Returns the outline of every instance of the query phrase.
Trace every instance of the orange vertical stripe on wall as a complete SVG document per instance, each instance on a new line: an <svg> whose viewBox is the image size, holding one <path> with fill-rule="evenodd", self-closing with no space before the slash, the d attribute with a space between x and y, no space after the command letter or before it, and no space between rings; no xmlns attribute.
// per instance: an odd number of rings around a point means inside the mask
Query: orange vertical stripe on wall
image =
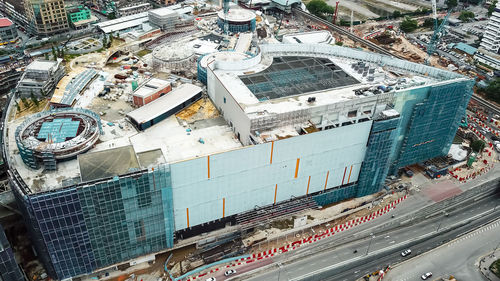
<svg viewBox="0 0 500 281"><path fill-rule="evenodd" d="M310 177L309 175L307 188L306 195L308 195L309 189L310 184L311 176Z"/></svg>
<svg viewBox="0 0 500 281"><path fill-rule="evenodd" d="M189 221L189 208L186 208L187 222L187 226L189 229L190 224Z"/></svg>
<svg viewBox="0 0 500 281"><path fill-rule="evenodd" d="M349 174L347 184L349 183L352 170L353 166L354 165L351 165Z"/></svg>
<svg viewBox="0 0 500 281"><path fill-rule="evenodd" d="M295 178L297 178L299 169L300 158L297 158L295 173L294 179Z"/></svg>
<svg viewBox="0 0 500 281"><path fill-rule="evenodd" d="M273 156L274 145L274 141L272 141L271 148L270 160L270 164L272 164Z"/></svg>
<svg viewBox="0 0 500 281"><path fill-rule="evenodd" d="M210 177L210 156L207 156L207 174L209 179Z"/></svg>
<svg viewBox="0 0 500 281"><path fill-rule="evenodd" d="M347 167L345 167L345 168L342 181L342 186L344 183L344 181Z"/></svg>
<svg viewBox="0 0 500 281"><path fill-rule="evenodd" d="M326 189L329 175L329 171L328 170L326 177L324 188L325 191Z"/></svg>
<svg viewBox="0 0 500 281"><path fill-rule="evenodd" d="M276 204L277 190L277 185L276 183L275 189L274 200L274 204Z"/></svg>

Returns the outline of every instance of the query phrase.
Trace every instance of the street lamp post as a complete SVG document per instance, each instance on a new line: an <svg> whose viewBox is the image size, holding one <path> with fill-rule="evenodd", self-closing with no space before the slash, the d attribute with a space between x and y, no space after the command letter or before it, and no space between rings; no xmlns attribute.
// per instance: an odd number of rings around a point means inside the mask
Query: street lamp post
<svg viewBox="0 0 500 281"><path fill-rule="evenodd" d="M374 233L370 233L371 236L367 250L365 255L369 255L368 254L373 238L376 237L372 234Z"/></svg>

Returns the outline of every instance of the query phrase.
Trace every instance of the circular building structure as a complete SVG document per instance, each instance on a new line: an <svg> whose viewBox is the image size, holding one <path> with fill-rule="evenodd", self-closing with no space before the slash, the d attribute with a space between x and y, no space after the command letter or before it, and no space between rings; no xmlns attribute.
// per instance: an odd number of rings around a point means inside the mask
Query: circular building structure
<svg viewBox="0 0 500 281"><path fill-rule="evenodd" d="M180 70L190 68L195 60L195 56L192 48L186 48L184 44L178 43L163 45L159 46L153 50L152 55L153 59L152 60L153 68L163 70Z"/></svg>
<svg viewBox="0 0 500 281"><path fill-rule="evenodd" d="M232 62L236 62L244 60L253 56L245 53L230 51L222 51L220 52L216 52L198 57L197 68L197 77L199 81L206 85L207 83L207 64L215 60L219 61Z"/></svg>
<svg viewBox="0 0 500 281"><path fill-rule="evenodd" d="M228 24L228 29L230 32L237 33L241 32L254 31L256 27L256 17L255 13L251 10L234 7L235 8L230 8L226 16L223 9L218 12L218 18L217 22L219 27L224 31L224 24L226 20Z"/></svg>
<svg viewBox="0 0 500 281"><path fill-rule="evenodd" d="M89 110L72 108L64 108L37 113L29 117L17 127L15 134L16 143L23 162L28 166L35 169L39 168L41 163L49 170L55 170L57 161L73 158L80 154L85 152L92 148L102 133L102 127L100 117L95 113Z"/></svg>

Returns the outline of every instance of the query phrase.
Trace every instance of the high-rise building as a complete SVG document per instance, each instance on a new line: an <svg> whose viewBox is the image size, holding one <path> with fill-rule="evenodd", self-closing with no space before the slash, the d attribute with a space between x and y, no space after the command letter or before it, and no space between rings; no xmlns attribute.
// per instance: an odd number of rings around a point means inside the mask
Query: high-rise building
<svg viewBox="0 0 500 281"><path fill-rule="evenodd" d="M28 21L26 15L24 3L24 0L0 0L0 11L4 12L7 16L16 22L20 24L20 26L26 26L28 25Z"/></svg>
<svg viewBox="0 0 500 281"><path fill-rule="evenodd" d="M500 2L497 2L496 6L486 26L480 46L480 48L484 50L493 54L498 54L500 50Z"/></svg>
<svg viewBox="0 0 500 281"><path fill-rule="evenodd" d="M30 31L37 35L44 36L54 35L68 30L69 28L68 20L64 3L64 0L25 0L25 5L26 15L28 19Z"/></svg>
<svg viewBox="0 0 500 281"><path fill-rule="evenodd" d="M208 96L202 101L212 106L194 106L180 112L202 96L199 88L183 84L164 96L126 115L141 131L128 128L129 134L112 132L118 127L105 126L98 114L77 107L42 112L4 125L9 131L5 149L9 163L9 179L39 257L51 278L62 279L85 274L118 264L154 259L154 254L197 241L194 237L212 238L215 230L230 224L245 230L275 216L371 194L382 189L387 175L403 167L435 157L447 155L472 93L473 79L451 72L378 54L324 44L263 44L252 52L221 52L204 63ZM178 121L182 118L198 118L194 122ZM206 113L193 111L194 107L207 109Z"/></svg>
<svg viewBox="0 0 500 281"><path fill-rule="evenodd" d="M18 35L16 26L10 19L6 18L0 18L0 41L3 42L9 42L16 39Z"/></svg>
<svg viewBox="0 0 500 281"><path fill-rule="evenodd" d="M2 225L0 225L0 280L9 281L26 281L15 259L13 251L3 229Z"/></svg>

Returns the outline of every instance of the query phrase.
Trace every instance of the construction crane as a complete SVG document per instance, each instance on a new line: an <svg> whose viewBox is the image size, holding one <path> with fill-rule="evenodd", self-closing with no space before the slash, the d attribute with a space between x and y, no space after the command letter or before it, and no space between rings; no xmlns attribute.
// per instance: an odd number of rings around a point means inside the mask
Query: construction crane
<svg viewBox="0 0 500 281"><path fill-rule="evenodd" d="M336 1L336 5L334 14L333 19L333 24L337 23L336 22L338 10L339 1Z"/></svg>
<svg viewBox="0 0 500 281"><path fill-rule="evenodd" d="M427 46L427 53L428 55L425 61L425 64L429 66L429 62L430 58L434 52L438 43L439 43L440 38L445 34L445 30L444 28L452 11L452 8L449 9L446 15L442 21L439 25L437 14L436 0L432 0L432 7L434 23L434 32Z"/></svg>

